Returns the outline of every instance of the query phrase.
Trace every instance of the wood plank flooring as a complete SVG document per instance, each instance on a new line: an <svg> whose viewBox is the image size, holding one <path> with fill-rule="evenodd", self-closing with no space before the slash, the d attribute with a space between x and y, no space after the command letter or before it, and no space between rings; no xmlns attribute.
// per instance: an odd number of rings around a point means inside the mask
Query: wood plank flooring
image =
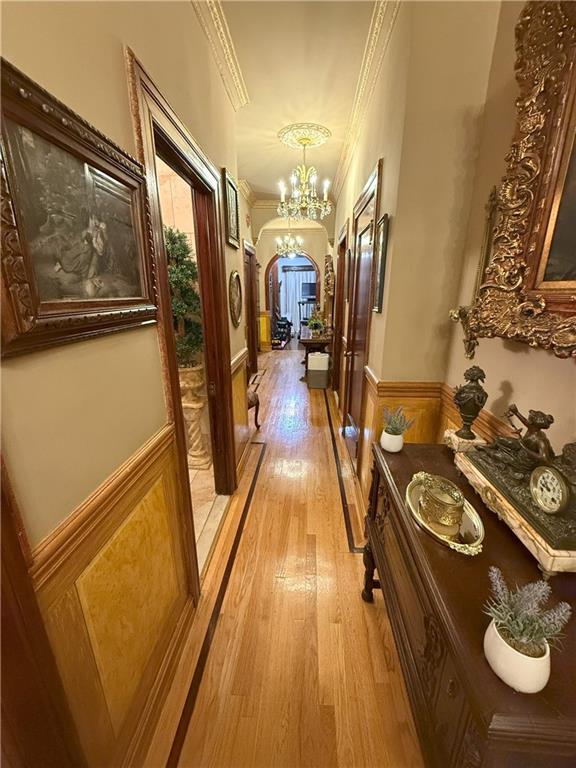
<svg viewBox="0 0 576 768"><path fill-rule="evenodd" d="M259 386L262 428L258 436L267 446L180 759L181 768L211 767L226 768L348 768L366 766L397 768L420 768L422 762L389 623L381 596L370 606L360 599L363 569L361 555L349 552L323 390L309 390L302 381L301 351L283 351L262 356L261 368L266 369Z"/></svg>

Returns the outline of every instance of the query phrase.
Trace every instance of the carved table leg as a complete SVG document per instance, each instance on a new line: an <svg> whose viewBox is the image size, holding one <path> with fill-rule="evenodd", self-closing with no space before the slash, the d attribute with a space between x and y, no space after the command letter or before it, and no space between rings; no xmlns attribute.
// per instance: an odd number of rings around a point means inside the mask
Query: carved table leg
<svg viewBox="0 0 576 768"><path fill-rule="evenodd" d="M361 594L363 600L370 603L374 601L373 594L373 590L376 585L374 578L375 564L373 555L369 542L364 546L363 553L363 563L365 568L364 583L364 588Z"/></svg>
<svg viewBox="0 0 576 768"><path fill-rule="evenodd" d="M257 396L255 408L255 425L257 430L259 430L261 425L260 424L258 420L260 403L259 400L258 396Z"/></svg>

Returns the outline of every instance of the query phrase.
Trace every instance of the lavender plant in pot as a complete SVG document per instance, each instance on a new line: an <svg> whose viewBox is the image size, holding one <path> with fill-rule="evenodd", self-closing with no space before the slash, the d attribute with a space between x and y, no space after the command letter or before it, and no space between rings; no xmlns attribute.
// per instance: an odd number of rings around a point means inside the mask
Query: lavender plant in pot
<svg viewBox="0 0 576 768"><path fill-rule="evenodd" d="M571 616L571 606L564 601L547 610L542 609L552 595L550 584L541 580L510 591L500 570L492 565L489 570L492 594L486 605L486 612L492 619L484 638L484 653L489 664L497 676L516 691L524 693L536 693L544 688L550 676L550 647L556 645L566 624Z"/></svg>
<svg viewBox="0 0 576 768"><path fill-rule="evenodd" d="M402 449L404 440L404 434L413 423L414 419L408 419L404 413L403 408L400 406L394 410L384 408L384 428L381 435L380 444L383 450L390 452L398 452Z"/></svg>

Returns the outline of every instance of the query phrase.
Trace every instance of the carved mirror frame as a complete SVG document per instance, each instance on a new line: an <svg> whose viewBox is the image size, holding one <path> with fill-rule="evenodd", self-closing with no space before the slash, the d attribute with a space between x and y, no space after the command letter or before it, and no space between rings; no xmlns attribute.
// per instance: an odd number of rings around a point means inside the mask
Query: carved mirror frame
<svg viewBox="0 0 576 768"><path fill-rule="evenodd" d="M546 281L544 274L570 159L575 150L574 139L576 128L576 2L528 2L522 11L516 30L516 76L519 88L515 134L507 158L507 171L498 189L496 219L493 236L493 246L482 284L466 317L465 330L469 344L477 345L477 338L497 336L552 350L559 357L576 357L576 280Z"/></svg>

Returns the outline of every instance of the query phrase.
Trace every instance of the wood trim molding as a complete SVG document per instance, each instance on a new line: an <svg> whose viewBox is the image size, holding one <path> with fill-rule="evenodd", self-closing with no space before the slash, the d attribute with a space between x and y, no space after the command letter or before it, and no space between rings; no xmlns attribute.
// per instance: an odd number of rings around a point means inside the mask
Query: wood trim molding
<svg viewBox="0 0 576 768"><path fill-rule="evenodd" d="M236 371L240 368L243 363L245 363L248 357L248 351L247 347L245 347L237 353L231 360L231 374L234 375Z"/></svg>
<svg viewBox="0 0 576 768"><path fill-rule="evenodd" d="M444 382L426 381L386 381L379 379L369 366L365 366L364 374L367 385L374 396L378 398L429 398L431 402L440 401L440 424L447 422L454 424L460 424L460 415L453 401L453 387ZM501 418L484 408L475 421L475 429L481 438L490 441L501 435L513 435L513 431L509 424ZM437 434L437 441L441 442L443 434Z"/></svg>
<svg viewBox="0 0 576 768"><path fill-rule="evenodd" d="M216 65L219 71L228 96L233 107L237 111L250 102L246 86L222 5L219 0L192 0L192 4L197 15L200 24L210 44Z"/></svg>
<svg viewBox="0 0 576 768"><path fill-rule="evenodd" d="M348 172L354 151L357 145L372 98L383 60L386 53L400 5L399 0L378 0L375 5L366 42L363 59L359 74L353 106L345 140L340 156L333 186L334 197L338 199Z"/></svg>
<svg viewBox="0 0 576 768"><path fill-rule="evenodd" d="M110 511L129 490L139 484L141 479L162 454L174 445L175 433L173 424L167 424L152 437L97 488L76 510L58 525L56 529L33 549L30 573L37 591L67 562L70 562L80 545L88 540L96 529L105 521Z"/></svg>
<svg viewBox="0 0 576 768"><path fill-rule="evenodd" d="M202 298L202 310L205 338L212 340L205 347L205 364L213 451L215 484L219 493L230 494L237 485L235 459L231 450L234 432L230 370L229 366L230 338L228 319L227 275L223 225L221 172L202 151L131 50L127 47L126 54L131 108L140 158L146 168L151 212L149 224L155 236L160 302L161 340L167 395L176 427L181 483L188 476L186 439L172 322L165 247L162 231L155 157L159 153L167 156L172 167L189 181L195 192L193 199L197 227L196 238L200 280L205 288ZM189 494L184 493L183 504L189 509L187 536L191 559L195 559L195 542L191 523L192 513Z"/></svg>
<svg viewBox="0 0 576 768"><path fill-rule="evenodd" d="M365 366L365 377L368 384L376 394L380 397L392 396L396 397L404 395L408 397L430 397L441 398L442 394L442 389L445 385L441 382L429 381L388 381L380 380L369 366Z"/></svg>

